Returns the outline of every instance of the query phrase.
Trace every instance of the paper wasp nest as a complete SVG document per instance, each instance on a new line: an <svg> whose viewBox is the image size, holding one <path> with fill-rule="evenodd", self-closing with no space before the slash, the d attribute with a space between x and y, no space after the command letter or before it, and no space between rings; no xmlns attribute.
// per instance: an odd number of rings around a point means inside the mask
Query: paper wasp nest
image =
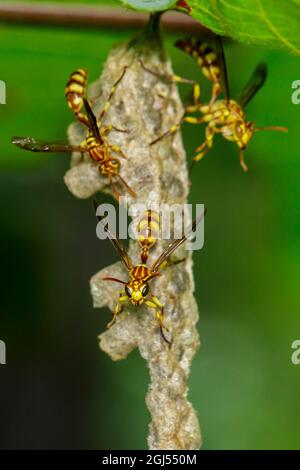
<svg viewBox="0 0 300 470"><path fill-rule="evenodd" d="M163 139L153 146L148 144L181 118L183 109L176 86L149 73L141 66L139 59L149 69L163 75L172 73L170 62L164 55L159 41L150 45L138 43L134 46L122 45L113 49L105 65L101 78L89 88L89 99L101 93L94 110L101 110L113 83L121 76L124 66L128 66L125 76L118 86L104 124L112 124L118 128L129 129L128 133L110 132L109 141L119 145L127 156L127 160L120 159L122 176L137 194L136 198L128 198L131 203L148 203L183 204L187 202L189 183L185 154L180 134ZM198 420L195 411L187 399L188 381L192 359L199 345L199 339L196 327L198 316L197 306L193 294L194 289L191 254L183 248L172 256L179 258L186 258L185 262L164 269L159 277L151 282L152 291L165 307L165 324L171 332L173 342L170 348L162 338L153 310L144 305L136 309L127 302L114 327L99 335L100 347L114 360L124 359L137 346L149 367L150 381L146 401L152 420L149 427L148 445L150 449L199 449L201 442ZM79 198L86 198L101 190L110 191L106 178L99 175L96 165L86 156L82 163L78 155L74 155L71 168L64 177L70 191ZM92 276L91 289L94 306L98 308L107 306L113 311L119 295L119 284L100 280L106 275L128 281L128 274L120 261ZM69 127L69 138L72 143L79 143L87 132L76 124ZM151 252L149 260L150 265L167 245L167 241L158 241ZM131 240L129 252L134 264L140 262L138 242ZM121 192L125 195L123 188L119 186Z"/></svg>

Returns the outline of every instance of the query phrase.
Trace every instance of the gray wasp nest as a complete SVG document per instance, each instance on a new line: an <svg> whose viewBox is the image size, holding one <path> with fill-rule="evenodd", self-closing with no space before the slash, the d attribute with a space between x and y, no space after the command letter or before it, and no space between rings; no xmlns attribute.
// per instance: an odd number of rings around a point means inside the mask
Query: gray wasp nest
<svg viewBox="0 0 300 470"><path fill-rule="evenodd" d="M165 56L159 40L150 43L115 46L109 56L100 79L89 87L88 99L98 96L93 111L101 110L113 84L122 73L124 66L128 67L124 77L118 86L104 123L128 130L127 134L111 131L109 141L119 146L129 159L120 159L122 176L136 193L136 198L128 197L129 206L135 203L177 204L182 205L187 202L189 183L185 153L180 133L162 140L150 147L151 142L181 118L183 110L176 85L147 72L140 64L141 59L146 67L162 75L173 74L170 62ZM165 324L170 331L173 341L170 348L160 335L158 323L152 310L145 305L136 309L127 302L123 312L112 327L99 335L100 347L114 360L124 359L137 346L149 369L150 379L146 401L151 417L149 428L148 444L150 449L186 450L199 449L201 442L200 432L196 413L188 399L188 381L192 359L199 346L199 339L196 327L198 312L193 294L194 288L191 253L182 248L175 254L176 258L185 258L185 262L165 268L160 276L151 282L151 287L155 295L165 306ZM86 155L82 161L80 155L73 154L71 168L65 176L65 182L70 191L79 198L87 198L100 191L111 192L107 179L99 174L96 164ZM123 264L119 260L94 275L91 280L91 290L94 306L98 308L107 306L113 311L119 295L120 285L102 280L105 275L128 281L128 274ZM71 143L78 144L85 136L86 130L77 122L69 127L69 138ZM149 261L150 265L167 245L168 241L158 241L151 252ZM140 262L138 242L130 241L129 252L135 264ZM123 187L117 186L121 193L127 195Z"/></svg>

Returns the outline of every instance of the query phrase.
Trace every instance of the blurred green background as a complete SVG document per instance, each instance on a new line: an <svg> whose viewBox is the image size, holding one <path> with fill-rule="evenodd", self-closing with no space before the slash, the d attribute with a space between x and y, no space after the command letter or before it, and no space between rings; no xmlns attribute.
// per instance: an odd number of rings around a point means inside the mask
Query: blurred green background
<svg viewBox="0 0 300 470"><path fill-rule="evenodd" d="M111 48L116 42L129 39L137 31L0 24L1 79L7 83L7 105L0 107L1 292L0 338L7 343L7 366L0 366L0 446L4 449L145 449L149 416L144 403L149 376L143 361L135 351L126 361L114 363L98 349L97 334L103 331L110 316L109 310L92 309L88 280L92 274L117 259L108 241L103 245L95 238L95 223L89 201L76 200L64 186L63 176L69 165L69 157L65 155L42 155L26 153L10 145L11 135L27 135L50 139L65 139L67 126L73 119L65 103L64 90L66 78L75 68L83 66L90 70L90 80L96 79ZM190 382L190 398L199 413L205 449L300 449L300 367L291 363L291 342L300 338L300 251L299 247L300 215L299 107L291 103L291 83L300 77L299 59L282 52L228 43L226 52L232 96L246 83L258 60L265 60L270 68L267 84L247 108L247 116L259 125L287 125L290 133L263 132L256 134L245 154L250 173L244 174L239 166L237 148L217 137L214 148L193 171L190 203L204 203L208 208L205 249L194 254L197 299L200 311L199 331L203 343L194 361ZM208 97L209 89L192 59L172 47L176 35L164 33L167 48L177 73L190 78L199 78ZM184 125L183 133L189 160L203 139L203 127Z"/></svg>

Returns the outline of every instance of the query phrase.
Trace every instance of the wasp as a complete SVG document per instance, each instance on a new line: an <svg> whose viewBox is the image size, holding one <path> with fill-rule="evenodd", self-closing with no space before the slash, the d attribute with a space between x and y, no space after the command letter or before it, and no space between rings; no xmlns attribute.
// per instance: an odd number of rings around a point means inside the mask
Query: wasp
<svg viewBox="0 0 300 470"><path fill-rule="evenodd" d="M164 305L154 295L151 290L150 284L153 279L161 274L161 270L167 265L172 265L177 264L183 261L183 259L172 261L168 258L183 244L192 233L205 214L205 211L193 221L191 225L180 239L174 239L149 267L144 261L136 265L134 264L118 238L112 233L102 220L102 217L97 216L97 211L98 203L94 198L93 203L97 219L101 222L110 240L121 259L128 273L129 280L125 281L111 277L104 277L103 280L116 282L124 285L124 289L120 291L119 298L114 311L112 319L107 326L109 328L114 324L117 318L123 312L123 304L128 300L136 307L146 304L150 308L155 310L155 315L158 320L161 336L170 346L171 342L164 334L164 330L169 331L164 325ZM141 259L148 259L143 257L143 251L144 245L142 244L142 250Z"/></svg>
<svg viewBox="0 0 300 470"><path fill-rule="evenodd" d="M87 153L93 161L98 162L98 169L100 174L108 177L114 196L119 200L120 194L116 188L114 183L115 179L119 180L121 183L133 197L135 193L120 175L120 160L113 155L114 152L122 158L127 158L119 146L111 144L108 140L108 134L113 130L120 132L127 132L127 130L119 129L112 125L101 126L103 120L110 106L112 98L116 90L117 86L125 75L127 67L124 67L122 74L114 84L106 101L98 119L94 114L89 103L86 99L87 73L86 69L78 69L71 74L66 86L65 93L68 106L74 113L78 121L86 126L88 130L86 138L78 145L72 145L67 143L55 142L49 142L29 137L12 137L12 143L25 150L37 152L80 152L82 155Z"/></svg>
<svg viewBox="0 0 300 470"><path fill-rule="evenodd" d="M241 166L244 171L248 170L244 157L244 151L247 147L255 132L263 130L271 130L287 132L287 128L279 126L271 126L257 127L252 121L247 121L244 110L246 106L264 84L267 76L267 67L265 63L260 63L256 68L249 81L236 100L230 98L225 58L221 38L217 37L215 41L216 45L214 49L200 40L190 38L177 41L174 45L193 57L199 65L204 76L212 82L212 90L210 102L204 105L201 100L201 89L199 84L194 84L193 99L193 105L186 107L184 114L180 121L150 144L153 145L166 136L176 133L180 128L183 122L194 124L206 123L205 135L206 139L195 151L192 166L201 159L212 147L215 134L220 134L227 140L234 142L240 150L239 157ZM224 93L225 99L217 99L222 92ZM190 116L189 113L200 113L200 116Z"/></svg>

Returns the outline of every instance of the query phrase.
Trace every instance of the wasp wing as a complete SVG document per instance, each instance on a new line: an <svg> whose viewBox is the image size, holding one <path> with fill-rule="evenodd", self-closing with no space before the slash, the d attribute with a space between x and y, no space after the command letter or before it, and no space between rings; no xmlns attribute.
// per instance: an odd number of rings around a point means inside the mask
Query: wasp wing
<svg viewBox="0 0 300 470"><path fill-rule="evenodd" d="M239 95L237 99L238 103L244 108L248 103L256 94L258 92L265 82L267 77L267 67L266 63L262 62L257 66L252 75L249 81Z"/></svg>
<svg viewBox="0 0 300 470"><path fill-rule="evenodd" d="M97 220L102 223L103 227L115 249L118 254L128 270L132 269L132 264L131 260L124 247L116 235L113 234L103 222L101 217L97 215L98 202L94 197L93 200L93 205L95 212Z"/></svg>
<svg viewBox="0 0 300 470"><path fill-rule="evenodd" d="M67 143L57 141L57 142L53 141L49 141L27 137L16 137L18 136L12 138L11 143L25 150L36 152L65 152L82 151L82 148L78 146L74 146Z"/></svg>
<svg viewBox="0 0 300 470"><path fill-rule="evenodd" d="M229 92L229 86L227 70L223 45L221 37L217 35L215 38L215 44L217 56L217 60L220 68L220 80L221 86L225 96L226 100L229 100L230 95Z"/></svg>
<svg viewBox="0 0 300 470"><path fill-rule="evenodd" d="M90 126L90 129L94 137L100 142L102 141L99 130L96 117L93 112L88 102L85 98L83 98L85 110L87 115Z"/></svg>
<svg viewBox="0 0 300 470"><path fill-rule="evenodd" d="M165 250L157 259L152 266L151 269L152 272L157 272L162 263L171 256L171 254L185 242L190 235L194 232L196 227L201 220L202 220L205 215L207 211L206 212L206 208L205 211L193 221L191 225L180 239L177 239L171 242Z"/></svg>

